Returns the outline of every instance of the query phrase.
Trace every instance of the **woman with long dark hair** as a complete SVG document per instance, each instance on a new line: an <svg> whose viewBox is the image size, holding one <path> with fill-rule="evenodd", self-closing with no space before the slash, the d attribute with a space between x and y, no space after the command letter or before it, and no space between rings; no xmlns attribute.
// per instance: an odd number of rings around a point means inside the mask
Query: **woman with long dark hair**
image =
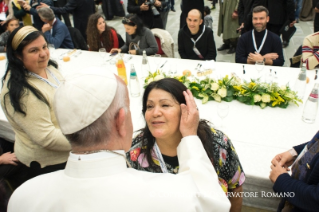
<svg viewBox="0 0 319 212"><path fill-rule="evenodd" d="M87 29L87 42L89 46L89 50L92 51L99 51L100 48L105 48L108 53L113 48L119 48L124 45L124 42L122 38L116 31L114 28L107 26L104 17L100 14L95 13L97 14L93 14L89 17Z"/></svg>
<svg viewBox="0 0 319 212"><path fill-rule="evenodd" d="M17 159L27 167L29 167L29 173L27 178L31 178L37 175L54 171L64 168L70 149L70 144L62 133L57 122L53 108L53 99L56 89L63 79L57 68L57 64L50 59L50 53L43 33L31 26L16 28L9 36L7 50L8 66L5 74L3 78L3 85L0 96L2 108L15 133L15 144L14 149Z"/></svg>
<svg viewBox="0 0 319 212"><path fill-rule="evenodd" d="M142 110L146 123L145 127L141 129L139 134L133 139L131 150L127 153L127 157L133 168L146 171L158 173L170 173L174 174L178 173L179 165L177 155L177 149L182 137L179 129L181 113L180 104L187 104L182 92L187 90L184 84L175 79L170 78L166 78L161 80L152 82L146 87L143 97ZM213 129L206 120L200 120L198 127L197 134L202 142L204 148L216 171L219 178L219 183L225 192L242 192L242 184L245 182L245 175L233 145L229 138L223 132ZM240 211L242 203L242 197L234 194L236 198L230 198L232 209L231 211Z"/></svg>
<svg viewBox="0 0 319 212"><path fill-rule="evenodd" d="M113 52L118 52L129 53L135 55L142 55L144 50L145 50L147 55L155 55L158 50L158 48L157 43L153 34L149 29L143 26L143 23L139 17L135 14L130 14L123 18L122 22L125 28L126 34L126 41L124 45L119 49L114 48L110 51Z"/></svg>

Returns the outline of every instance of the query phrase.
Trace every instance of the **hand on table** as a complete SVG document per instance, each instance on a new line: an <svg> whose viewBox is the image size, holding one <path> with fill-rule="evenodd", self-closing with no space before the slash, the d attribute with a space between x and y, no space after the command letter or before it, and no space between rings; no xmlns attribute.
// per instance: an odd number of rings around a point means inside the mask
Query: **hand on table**
<svg viewBox="0 0 319 212"><path fill-rule="evenodd" d="M285 167L288 171L289 170L288 167L291 166L295 159L294 155L293 157L292 154L288 151L281 153L277 155L272 159L271 163L274 165L279 162L281 167Z"/></svg>
<svg viewBox="0 0 319 212"><path fill-rule="evenodd" d="M197 130L199 122L199 113L196 105L195 100L190 90L187 89L187 91L184 91L183 94L185 96L186 104L181 104L181 117L180 124L179 128L182 135L184 137L192 135L197 135Z"/></svg>
<svg viewBox="0 0 319 212"><path fill-rule="evenodd" d="M46 31L50 31L52 28L53 27L49 24L47 23L43 25L42 28L42 32L45 33Z"/></svg>
<svg viewBox="0 0 319 212"><path fill-rule="evenodd" d="M3 154L0 157L0 164L9 164L17 166L19 164L15 163L19 161L18 160L15 155L15 153L7 152Z"/></svg>
<svg viewBox="0 0 319 212"><path fill-rule="evenodd" d="M38 9L45 7L50 7L48 5L44 3L40 3L40 5L35 8Z"/></svg>
<svg viewBox="0 0 319 212"><path fill-rule="evenodd" d="M271 168L269 179L274 183L275 183L279 175L284 174L282 173L287 173L288 171L288 169L282 166L279 162L275 160L272 164L270 168Z"/></svg>

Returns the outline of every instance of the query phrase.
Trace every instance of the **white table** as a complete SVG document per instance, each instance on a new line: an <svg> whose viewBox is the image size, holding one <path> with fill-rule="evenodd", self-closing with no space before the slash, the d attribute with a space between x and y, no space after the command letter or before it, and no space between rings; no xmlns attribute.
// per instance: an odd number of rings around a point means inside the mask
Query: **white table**
<svg viewBox="0 0 319 212"><path fill-rule="evenodd" d="M287 150L296 145L309 141L318 129L319 117L314 124L306 124L301 120L304 103L298 107L294 105L289 105L287 109L265 107L267 108L262 109L258 106L249 106L235 100L229 103L224 102L220 103L211 101L206 104L201 104L201 100L196 100L200 113L201 118L209 120L215 124L217 129L220 125L221 121L217 114L217 104L228 104L230 107L230 112L223 122L226 127L225 133L229 136L233 143L239 156L242 165L247 177L245 190L256 191L260 192L262 190L271 191L271 184L268 179L270 170L270 160L277 154ZM87 52L83 51L78 57L71 56L70 62L57 61L61 67L61 73L65 76L69 76L83 68L95 66L101 66L102 60L98 52ZM273 67L265 66L264 71L268 73L270 68L277 72L279 85L285 85L289 82L292 86L297 78L300 69L281 67ZM141 96L136 98L130 97L133 125L135 130L142 128L145 124L142 113L142 92ZM161 64L168 60L163 70L167 71L172 63L177 63L177 72L181 73L185 69L191 70L194 74L194 69L200 61L186 60L167 58L160 58ZM226 63L218 62L216 66L215 74L223 76L235 72L238 76L243 77L242 64ZM133 58L126 63L127 75L129 77L130 65L134 64L138 76L141 76L140 69L142 61L142 56L133 56ZM4 137L3 131L8 129L8 124L2 110L0 110L0 135ZM307 71L307 75L310 79L306 92L304 100L308 97L314 84L314 71ZM278 202L264 198L262 203L255 203L264 208L275 208ZM254 65L245 65L246 73L244 77L247 79L251 76L255 77L256 71ZM116 74L116 67L104 64L105 71L112 71ZM67 50L60 49L55 51L54 56L57 57ZM149 56L152 71L155 71L154 58ZM255 199L246 199L246 204L254 205ZM4 62L0 62L1 68L4 67Z"/></svg>

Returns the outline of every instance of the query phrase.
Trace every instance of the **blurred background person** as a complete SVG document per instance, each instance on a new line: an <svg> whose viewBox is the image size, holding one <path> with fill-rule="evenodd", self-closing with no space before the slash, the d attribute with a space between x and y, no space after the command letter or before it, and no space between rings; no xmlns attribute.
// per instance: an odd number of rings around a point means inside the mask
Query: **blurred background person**
<svg viewBox="0 0 319 212"><path fill-rule="evenodd" d="M207 6L205 6L204 9L204 24L205 26L211 28L209 29L213 30L213 19L211 15L210 14L211 12L209 7Z"/></svg>
<svg viewBox="0 0 319 212"><path fill-rule="evenodd" d="M32 0L28 2L24 1L18 1L18 3L22 6L26 13L30 13L28 14L32 15L33 25L36 28L40 31L41 31L42 27L45 23L41 20L37 12L37 7L41 4L45 4L49 6L53 6L53 1L51 0Z"/></svg>
<svg viewBox="0 0 319 212"><path fill-rule="evenodd" d="M65 6L61 7L50 7L54 12L56 14L68 14L72 13L73 17L74 27L78 29L81 33L84 39L87 40L86 30L88 21L90 15L95 13L95 4L93 0L68 0L67 4ZM42 3L40 3L42 4L36 8L38 9L44 7L49 7L49 5Z"/></svg>
<svg viewBox="0 0 319 212"><path fill-rule="evenodd" d="M238 14L237 9L239 0L223 0L225 1L220 1L220 10L218 24L218 30L217 35L220 36L222 35L223 40L223 44L216 50L221 51L229 49L227 53L227 54L231 54L235 53L239 35L240 34L235 31L239 28L238 21Z"/></svg>
<svg viewBox="0 0 319 212"><path fill-rule="evenodd" d="M11 4L11 5L13 12L15 18L19 19L22 26L32 26L32 19L30 14L26 12L23 8L23 1L13 0ZM25 1L28 5L30 1L28 0Z"/></svg>
<svg viewBox="0 0 319 212"><path fill-rule="evenodd" d="M319 30L319 0L313 0L313 6L315 15L314 20L314 32L318 32Z"/></svg>
<svg viewBox="0 0 319 212"><path fill-rule="evenodd" d="M127 12L131 13L136 14L142 21L144 25L145 26L150 29L157 28L163 29L163 22L157 8L155 8L161 5L161 3L159 0L155 0L155 1L154 5L149 5L149 1L141 0L128 0ZM159 14L154 14L152 10L155 9L158 13Z"/></svg>
<svg viewBox="0 0 319 212"><path fill-rule="evenodd" d="M43 7L45 8L42 8L38 9L38 13L42 21L45 23L42 28L42 32L43 32L48 43L53 44L55 48L58 48L73 49L74 47L69 31L66 25L62 22L61 22L59 18L55 17L55 15L53 11L49 8Z"/></svg>
<svg viewBox="0 0 319 212"><path fill-rule="evenodd" d="M100 48L105 48L107 52L109 52L114 48L119 48L123 46L124 45L124 41L120 35L118 34L114 28L108 26L104 18L101 14L92 14L89 18L87 29L87 42L89 46L89 50L92 51L99 51Z"/></svg>
<svg viewBox="0 0 319 212"><path fill-rule="evenodd" d="M71 27L72 26L70 21L69 14L67 13L62 13L64 14L59 14L57 17L61 20L62 20L61 17L62 15L65 24L67 27ZM54 0L54 7L64 7L67 3L68 0Z"/></svg>
<svg viewBox="0 0 319 212"><path fill-rule="evenodd" d="M154 36L150 29L147 28L143 26L143 24L141 20L138 16L134 14L130 14L123 18L122 22L125 28L126 34L126 39L125 43L120 49L116 49L116 48L111 50L111 53L116 52L120 52L127 53L135 55L142 55L144 50L145 50L147 55L152 55L156 54L158 50L158 46ZM130 50L130 46L132 47Z"/></svg>
<svg viewBox="0 0 319 212"><path fill-rule="evenodd" d="M18 27L19 27L19 23L18 19L14 18L11 19L6 21L6 25L7 29L6 32L5 32L0 35L0 52L6 52L7 43L9 36L12 32L12 31Z"/></svg>

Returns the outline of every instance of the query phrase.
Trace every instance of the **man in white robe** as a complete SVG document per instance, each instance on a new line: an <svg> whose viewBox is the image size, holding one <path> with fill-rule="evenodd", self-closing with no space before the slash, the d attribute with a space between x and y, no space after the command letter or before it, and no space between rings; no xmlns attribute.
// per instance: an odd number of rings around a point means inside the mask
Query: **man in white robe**
<svg viewBox="0 0 319 212"><path fill-rule="evenodd" d="M180 167L178 175L137 171L131 168L127 168L125 154L131 146L133 129L129 104L128 92L125 84L121 79L110 72L97 68L92 68L78 73L62 83L56 92L54 104L56 116L59 122L62 131L71 143L72 149L65 170L58 171L33 178L22 185L13 193L8 206L8 212L14 212L39 211L43 212L54 211L62 212L67 211L87 212L110 211L204 211L229 211L230 207L229 201L219 185L216 173L196 133L199 119L199 114L193 96L189 90L184 93L187 105L181 104L181 114L180 130L183 137L177 149Z"/></svg>

